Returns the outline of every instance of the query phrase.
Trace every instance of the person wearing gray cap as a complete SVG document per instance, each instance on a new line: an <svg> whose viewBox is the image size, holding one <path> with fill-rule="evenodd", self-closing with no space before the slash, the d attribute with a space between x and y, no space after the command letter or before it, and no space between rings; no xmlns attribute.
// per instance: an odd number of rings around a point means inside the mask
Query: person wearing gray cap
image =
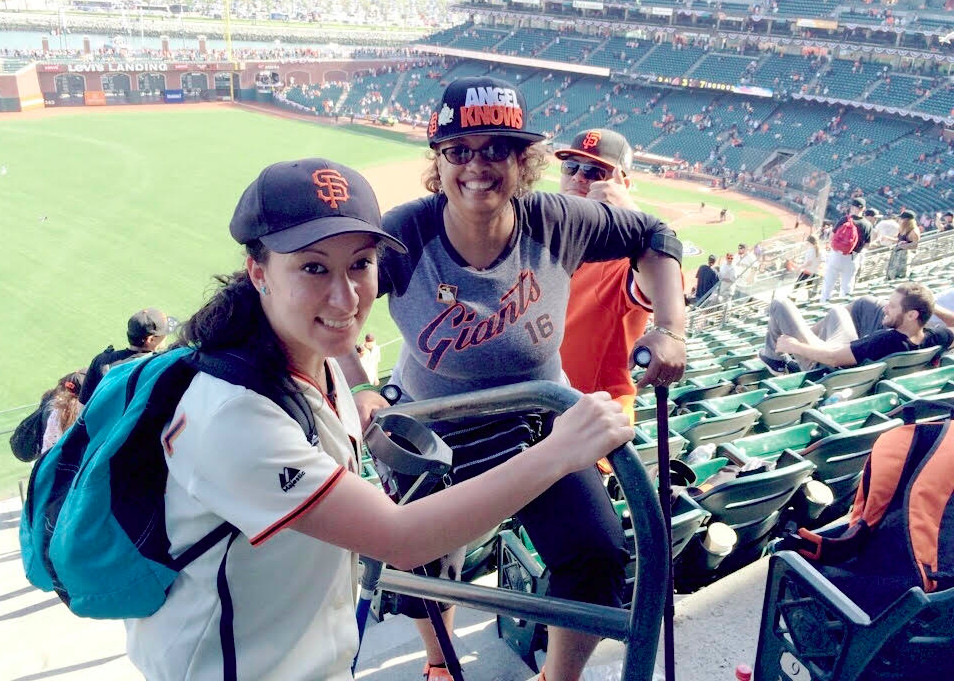
<svg viewBox="0 0 954 681"><path fill-rule="evenodd" d="M673 231L654 216L578 197L531 191L544 165L543 150L534 144L546 138L532 128L525 96L513 84L487 76L455 80L446 87L427 125L431 164L425 173L425 185L434 195L399 206L384 216L384 227L409 245L408 255L387 255L381 262L381 292L389 296L389 310L406 340L391 379L410 401L433 398L538 379L564 382L559 350L564 332L571 275L581 263L627 258L636 266L639 288L654 302L656 329L642 338L654 357L642 381L663 386L679 378L683 369L685 323L680 244ZM621 605L627 557L620 525L596 467L568 476L517 514L551 573L549 595L611 606ZM454 485L484 468L502 466L513 454L538 440L550 426L535 413L480 418L452 426L440 423L439 433L454 445ZM576 681L598 640L595 636L551 626L544 674L548 681ZM401 611L414 617L427 648L427 675L433 679L447 674L442 653L421 605L402 600ZM432 568L458 575L462 553ZM383 399L370 393L364 407L383 406Z"/></svg>
<svg viewBox="0 0 954 681"><path fill-rule="evenodd" d="M147 308L137 312L129 318L127 325L127 339L129 344L127 348L116 350L110 345L91 360L78 400L83 404L87 404L91 398L95 389L109 370L113 367L156 351L170 334L174 332L178 324L176 319L155 308Z"/></svg>
<svg viewBox="0 0 954 681"><path fill-rule="evenodd" d="M165 487L165 524L171 554L179 557L220 526L235 530L184 565L160 608L151 616L126 620L128 657L150 679L248 679L281 681L350 680L359 632L354 612L358 552L400 567L413 567L481 536L567 474L591 467L599 458L632 438L632 428L608 396L586 396L558 420L550 437L472 482L402 506L359 475L363 428L344 374L334 358L353 348L377 293L379 255L386 248L403 254L406 245L383 230L377 201L367 180L347 166L318 158L272 164L242 194L230 225L231 236L247 250L243 270L222 278L211 299L181 329L180 342L224 356L234 356L253 369L262 393L200 371L190 380L160 438L168 472ZM266 395L283 390L297 393L311 412L317 437L309 441L298 421ZM433 531L434 518L441 518L440 532Z"/></svg>

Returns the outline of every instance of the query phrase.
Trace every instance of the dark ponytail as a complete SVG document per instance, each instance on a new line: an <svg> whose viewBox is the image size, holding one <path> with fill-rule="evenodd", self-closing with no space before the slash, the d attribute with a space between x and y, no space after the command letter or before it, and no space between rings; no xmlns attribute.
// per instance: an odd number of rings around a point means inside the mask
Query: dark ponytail
<svg viewBox="0 0 954 681"><path fill-rule="evenodd" d="M257 368L263 373L265 378L281 382L288 374L286 354L264 313L258 293L245 270L239 270L230 275L217 275L213 277L220 285L208 302L183 324L179 334L179 343L197 346L208 351L235 350L253 358ZM258 263L266 262L270 253L259 241L247 245L247 253Z"/></svg>

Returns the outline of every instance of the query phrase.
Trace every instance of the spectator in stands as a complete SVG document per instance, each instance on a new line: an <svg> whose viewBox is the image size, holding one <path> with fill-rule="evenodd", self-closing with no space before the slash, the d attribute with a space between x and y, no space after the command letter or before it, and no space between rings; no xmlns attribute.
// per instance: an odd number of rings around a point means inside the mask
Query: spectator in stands
<svg viewBox="0 0 954 681"><path fill-rule="evenodd" d="M882 246L893 245L896 241L900 226L897 220L886 216L875 224L872 237L872 246Z"/></svg>
<svg viewBox="0 0 954 681"><path fill-rule="evenodd" d="M832 367L851 367L866 361L875 361L894 353L936 346L947 348L954 342L954 334L946 327L925 328L935 309L935 297L925 286L912 282L905 282L898 286L884 306L882 321L884 328L859 337L852 316L847 307L837 306L820 322L810 329L791 300L779 298L770 303L768 312L769 322L764 348L758 355L773 373L783 373L795 367L786 355L791 355L799 370L809 370L821 365Z"/></svg>
<svg viewBox="0 0 954 681"><path fill-rule="evenodd" d="M385 229L409 243L408 256L386 255L379 264L380 293L389 295L389 309L406 340L391 379L409 400L433 398L538 378L560 381L562 374L558 343L563 334L570 274L582 263L631 256L637 267L637 284L654 304L655 328L641 340L654 355L642 383L666 385L683 373L685 307L679 262L681 247L670 229L653 216L575 197L529 191L544 166L543 150L534 145L546 137L527 125L528 108L523 94L509 82L486 76L458 79L448 84L429 120L430 163L424 182L432 195L394 208L384 218ZM553 596L620 606L627 557L622 529L595 467L563 478L518 515L550 571L549 591ZM454 487L481 469L496 468L550 429L546 423L531 413L468 419L467 423L437 424L441 434L454 445ZM551 626L544 674L549 681L577 680L599 637ZM427 649L426 675L432 679L449 678L435 634L420 604L402 599L402 610L415 616ZM357 393L364 414L387 403L376 392ZM460 576L461 552L433 567ZM444 620L451 624L453 616L449 609Z"/></svg>
<svg viewBox="0 0 954 681"><path fill-rule="evenodd" d="M821 297L821 302L827 302L840 279L841 294L846 297L851 293L854 275L853 254L859 238L858 233L860 224L863 220L861 213L865 208L865 199L858 197L850 199L848 214L844 216L834 228L830 242L830 251L826 260L826 266Z"/></svg>
<svg viewBox="0 0 954 681"><path fill-rule="evenodd" d="M806 239L806 244L803 251L799 274L794 285L795 290L802 286L811 287L815 285L821 260L817 239L813 235L809 235Z"/></svg>
<svg viewBox="0 0 954 681"><path fill-rule="evenodd" d="M745 243L738 243L736 266L738 268L739 274L747 284L753 283L758 271L759 253L750 251ZM756 244L755 252L760 250L759 244Z"/></svg>
<svg viewBox="0 0 954 681"><path fill-rule="evenodd" d="M572 274L564 337L560 350L563 368L572 386L583 392L606 391L623 406L624 412L633 420L636 388L630 372L632 352L637 340L644 335L652 304L639 288L629 258L603 262L584 263ZM637 209L629 193L630 180L628 173L633 157L631 146L621 134L607 129L589 129L577 134L569 148L557 151L555 155L561 162L560 193L587 198L632 210Z"/></svg>
<svg viewBox="0 0 954 681"><path fill-rule="evenodd" d="M45 424L41 449L41 454L49 450L75 421L78 416L83 405L78 398L83 385L87 370L82 369L66 375L59 380L54 390Z"/></svg>
<svg viewBox="0 0 954 681"><path fill-rule="evenodd" d="M948 210L943 213L939 227L938 226L939 231L945 231L954 230L954 212Z"/></svg>
<svg viewBox="0 0 954 681"><path fill-rule="evenodd" d="M381 348L377 343L373 334L367 332L362 346L365 352L365 359L362 364L372 385L377 385L379 381L378 377L381 358Z"/></svg>
<svg viewBox="0 0 954 681"><path fill-rule="evenodd" d="M719 280L719 296L724 300L729 300L734 296L736 284L738 277L738 271L734 261L735 255L730 252L725 254L725 259L719 270L718 276Z"/></svg>
<svg viewBox="0 0 954 681"><path fill-rule="evenodd" d="M899 230L890 256L886 268L886 279L890 281L894 279L902 279L907 278L909 257L911 251L917 248L921 236L917 225L915 212L908 210L903 210L899 216Z"/></svg>
<svg viewBox="0 0 954 681"><path fill-rule="evenodd" d="M858 232L858 240L852 254L853 273L851 283L851 290L853 291L855 283L862 269L865 259L867 249L872 237L874 223L880 215L878 211L872 208L866 208L862 213L862 220L856 223Z"/></svg>
<svg viewBox="0 0 954 681"><path fill-rule="evenodd" d="M714 267L716 260L715 255L710 254L706 263L699 266L696 275L696 284L693 288L692 292L695 304L698 305L706 300L708 294L719 282L719 276Z"/></svg>
<svg viewBox="0 0 954 681"><path fill-rule="evenodd" d="M96 387L110 368L116 365L156 351L168 335L178 327L178 321L155 308L147 308L136 312L127 322L127 333L128 347L117 351L111 345L93 358L89 366L79 399L84 404L88 403Z"/></svg>

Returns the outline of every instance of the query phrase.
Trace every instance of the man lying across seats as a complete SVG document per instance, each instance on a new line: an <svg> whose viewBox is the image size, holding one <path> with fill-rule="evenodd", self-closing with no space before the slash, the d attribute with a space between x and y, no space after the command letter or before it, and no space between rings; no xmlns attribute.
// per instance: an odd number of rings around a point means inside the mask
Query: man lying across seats
<svg viewBox="0 0 954 681"><path fill-rule="evenodd" d="M894 353L935 346L950 347L954 339L954 332L943 326L925 328L935 309L935 297L925 286L911 282L905 282L898 286L883 307L881 321L882 328L878 329L876 313L881 304L868 297L854 301L850 306L834 306L823 319L810 328L794 304L789 299L778 299L770 303L768 328L764 349L759 354L760 359L776 374L794 370L808 371L820 365L832 367L851 367L868 360L875 361Z"/></svg>

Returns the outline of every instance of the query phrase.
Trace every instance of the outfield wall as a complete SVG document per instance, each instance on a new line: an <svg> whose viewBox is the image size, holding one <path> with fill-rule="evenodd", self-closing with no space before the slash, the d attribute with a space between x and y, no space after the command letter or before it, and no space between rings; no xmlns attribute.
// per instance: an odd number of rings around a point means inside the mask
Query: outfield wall
<svg viewBox="0 0 954 681"><path fill-rule="evenodd" d="M193 101L237 100L244 101L271 101L272 88L285 84L309 85L332 81L349 80L358 72L385 66L391 62L380 60L337 60L333 61L273 60L230 62L183 62L163 60L115 60L105 61L42 62L27 65L15 74L0 74L0 111L17 112L41 107L90 106L169 103L175 104Z"/></svg>

